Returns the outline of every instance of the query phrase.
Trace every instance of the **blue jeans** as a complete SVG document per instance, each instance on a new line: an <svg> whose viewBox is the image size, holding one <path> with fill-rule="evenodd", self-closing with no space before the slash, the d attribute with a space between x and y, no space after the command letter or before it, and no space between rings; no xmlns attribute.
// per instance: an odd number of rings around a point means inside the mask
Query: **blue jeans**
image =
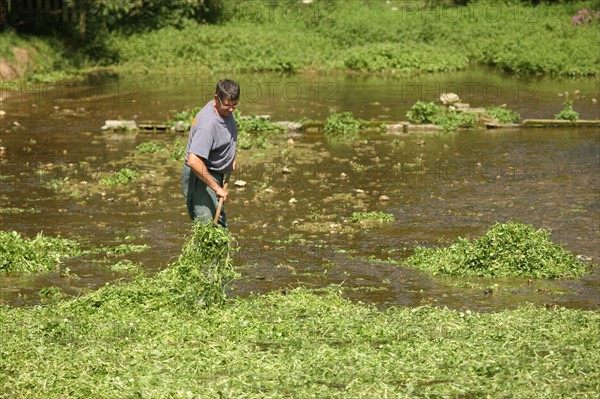
<svg viewBox="0 0 600 399"><path fill-rule="evenodd" d="M199 219L203 222L213 221L218 204L218 199L215 192L210 188L184 163L182 174L182 186L190 218L193 220ZM219 225L227 228L227 220L224 203L218 221ZM222 187L224 175L218 172L209 171L214 180Z"/></svg>

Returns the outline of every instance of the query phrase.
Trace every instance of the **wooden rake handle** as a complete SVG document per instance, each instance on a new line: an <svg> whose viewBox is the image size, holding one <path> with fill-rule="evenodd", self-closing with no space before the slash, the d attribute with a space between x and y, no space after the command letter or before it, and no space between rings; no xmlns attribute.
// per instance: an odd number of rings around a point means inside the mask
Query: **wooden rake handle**
<svg viewBox="0 0 600 399"><path fill-rule="evenodd" d="M215 216L213 221L214 225L218 225L218 222L222 208L224 200L224 198L220 196ZM231 172L227 172L229 173L227 174L223 185L223 189L226 190L228 185L228 182L230 175Z"/></svg>

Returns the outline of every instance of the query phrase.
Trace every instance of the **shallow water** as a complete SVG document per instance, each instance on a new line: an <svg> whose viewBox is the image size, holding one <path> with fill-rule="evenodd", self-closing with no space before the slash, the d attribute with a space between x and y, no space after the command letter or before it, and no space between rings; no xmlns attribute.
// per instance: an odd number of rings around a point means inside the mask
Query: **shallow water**
<svg viewBox="0 0 600 399"><path fill-rule="evenodd" d="M597 308L600 304L600 273L596 265L583 279L547 281L432 278L401 265L416 245L447 245L460 236L473 238L484 234L494 222L516 220L552 230L552 239L574 253L591 259L590 266L599 263L600 133L595 129L515 129L491 131L462 131L455 134L428 133L400 136L371 133L354 143L329 143L318 130L277 137L272 148L239 151L240 168L231 178L249 183L242 189L232 189L227 206L231 229L240 247L234 258L243 276L230 287L232 296L302 286L319 288L338 283L348 297L382 306L427 304L485 310L508 308L527 302L582 308ZM132 244L149 244L150 250L126 256L151 273L163 268L178 254L189 226L179 184L179 162L155 162L151 156L136 165L151 182L121 190L106 189L74 198L44 187L56 178L93 183L96 171L110 171L141 143L150 140L172 144L175 134L109 134L99 131L105 120L121 118L163 122L172 112L198 105L211 95L213 77L176 79L120 79L70 87L3 87L3 94L12 94L0 104L7 113L1 120L1 145L7 149L1 164L0 208L14 211L0 214L0 229L17 231L31 237L40 232L85 240L92 246L121 244L126 236L133 236ZM270 114L274 120L323 119L332 111L352 111L361 118L384 121L404 119L405 111L418 99L433 100L443 91L455 91L475 107L504 102L527 118L550 118L561 109L559 92L580 90L587 97L574 102L583 119L600 119L599 111L590 99L599 97L599 83L594 80L559 80L516 78L484 70L418 78L330 76L301 77L241 76L243 114ZM80 278L61 277L59 273L0 277L0 301L16 305L38 302L41 287L58 286L71 296L129 276L108 271L88 257L68 260L62 265ZM380 210L395 215L396 221L367 229L347 221L354 211Z"/></svg>

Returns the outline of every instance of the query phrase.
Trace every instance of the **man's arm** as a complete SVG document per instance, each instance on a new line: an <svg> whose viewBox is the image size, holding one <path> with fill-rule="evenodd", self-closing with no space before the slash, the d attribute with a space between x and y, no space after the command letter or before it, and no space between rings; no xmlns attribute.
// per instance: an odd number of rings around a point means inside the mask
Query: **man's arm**
<svg viewBox="0 0 600 399"><path fill-rule="evenodd" d="M225 202L229 193L221 187L213 178L209 172L203 160L198 156L190 152L188 155L187 163L190 168L196 175L200 179L209 187L215 191L217 197L223 197Z"/></svg>

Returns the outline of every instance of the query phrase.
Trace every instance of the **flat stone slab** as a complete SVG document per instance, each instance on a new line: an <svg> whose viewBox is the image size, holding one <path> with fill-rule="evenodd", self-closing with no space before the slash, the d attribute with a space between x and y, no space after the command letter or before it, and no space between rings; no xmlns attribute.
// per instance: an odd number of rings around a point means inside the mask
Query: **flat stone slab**
<svg viewBox="0 0 600 399"><path fill-rule="evenodd" d="M527 119L522 122L522 127L600 127L600 120L577 120L573 121L565 120L541 119Z"/></svg>

